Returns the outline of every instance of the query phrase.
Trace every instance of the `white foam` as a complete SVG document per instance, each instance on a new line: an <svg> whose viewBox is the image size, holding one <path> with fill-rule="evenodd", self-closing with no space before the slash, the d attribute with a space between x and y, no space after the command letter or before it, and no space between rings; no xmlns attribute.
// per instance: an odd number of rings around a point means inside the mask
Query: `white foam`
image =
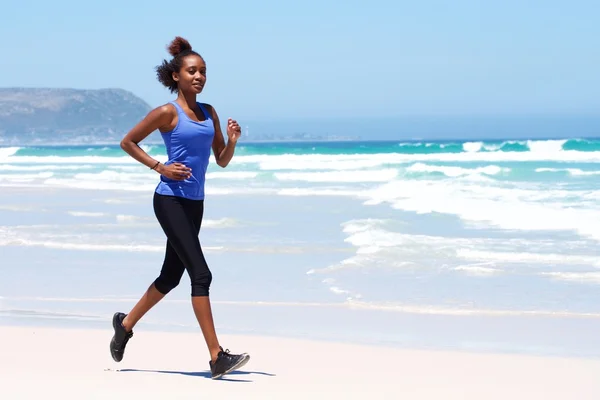
<svg viewBox="0 0 600 400"><path fill-rule="evenodd" d="M55 249L86 251L107 251L130 252L143 252L164 253L164 244L156 245L151 244L129 243L123 243L123 240L87 235L76 232L71 233L62 229L59 225L49 226L38 225L40 226L25 225L23 226L0 226L0 246L8 246L41 247ZM221 246L203 246L203 250L210 251L219 251L225 249ZM52 228L59 231L53 234Z"/></svg>
<svg viewBox="0 0 600 400"><path fill-rule="evenodd" d="M99 173L83 174L77 174L71 177L55 177L43 180L29 180L30 186L37 182L37 186L56 187L64 187L77 189L94 190L108 190L150 193L154 191L159 181L156 175L145 173L136 174L111 170L105 170ZM245 194L255 194L259 195L272 194L276 194L278 190L274 188L256 187L241 186L233 187L218 187L207 185L205 188L205 194L210 195ZM123 200L113 199L106 202L121 202ZM9 183L4 184L0 179L0 186L8 186ZM10 181L12 185L23 181Z"/></svg>
<svg viewBox="0 0 600 400"><path fill-rule="evenodd" d="M103 244L93 243L73 243L61 241L45 240L30 240L16 237L8 239L0 239L0 246L14 246L39 247L68 250L91 251L114 251L137 252L153 252L160 253L164 252L164 245L158 246L154 245L132 244L111 244L107 243ZM218 251L224 248L221 246L203 246L203 250L210 251Z"/></svg>
<svg viewBox="0 0 600 400"><path fill-rule="evenodd" d="M0 210L15 211L21 212L22 211L38 211L36 212L42 211L46 211L43 209L41 209L35 206L20 205L16 205L4 204L0 206Z"/></svg>
<svg viewBox="0 0 600 400"><path fill-rule="evenodd" d="M103 190L135 191L144 192L152 192L156 186L156 182L152 183L137 183L129 180L119 181L102 181L98 179L92 180L88 180L64 178L52 178L44 181L43 184L50 187L66 187L78 189Z"/></svg>
<svg viewBox="0 0 600 400"><path fill-rule="evenodd" d="M467 142L463 144L463 150L466 152L478 152L482 149L483 145L483 142Z"/></svg>
<svg viewBox="0 0 600 400"><path fill-rule="evenodd" d="M344 294L349 294L350 292L346 290L340 289L341 288L334 286L332 286L328 289L332 292L339 295Z"/></svg>
<svg viewBox="0 0 600 400"><path fill-rule="evenodd" d="M18 147L0 147L0 162L6 162L6 159L13 156L17 153L20 148Z"/></svg>
<svg viewBox="0 0 600 400"><path fill-rule="evenodd" d="M206 179L237 179L242 180L255 178L258 174L254 172L234 171L228 172L210 172L206 174Z"/></svg>
<svg viewBox="0 0 600 400"><path fill-rule="evenodd" d="M346 242L352 244L356 249L355 255L323 268L314 268L308 271L308 275L325 275L328 284L333 284L332 276L347 277L350 272L361 273L371 273L375 277L395 271L439 271L443 270L460 272L473 277L489 277L521 270L538 272L553 271L557 266L588 267L600 267L600 257L590 254L589 246L583 242L563 240L560 244L552 241L502 238L447 237L404 233L390 230L394 220L368 219L349 221L343 224L343 230L347 235ZM496 249L509 249L502 252Z"/></svg>
<svg viewBox="0 0 600 400"><path fill-rule="evenodd" d="M121 198L114 199L109 199L111 198L103 200L104 203L109 204L131 204L135 202L130 199L119 199Z"/></svg>
<svg viewBox="0 0 600 400"><path fill-rule="evenodd" d="M148 170L144 167L146 166L138 165L108 165L107 168L111 170L116 170L128 172L137 172L146 171Z"/></svg>
<svg viewBox="0 0 600 400"><path fill-rule="evenodd" d="M53 172L42 172L35 174L12 174L0 175L0 183L23 183L36 182L53 176Z"/></svg>
<svg viewBox="0 0 600 400"><path fill-rule="evenodd" d="M105 170L95 173L78 173L72 176L56 177L50 179L46 179L43 183L48 186L55 187L67 187L81 189L112 190L137 191L151 191L155 188L158 181L155 174L144 171L139 173L127 172L121 172L113 170Z"/></svg>
<svg viewBox="0 0 600 400"><path fill-rule="evenodd" d="M68 211L67 213L70 215L78 217L101 217L106 215L105 213L99 212L95 212L75 211Z"/></svg>
<svg viewBox="0 0 600 400"><path fill-rule="evenodd" d="M584 171L580 169L570 168L571 169L567 169L570 174L574 176L585 176L600 175L600 171Z"/></svg>
<svg viewBox="0 0 600 400"><path fill-rule="evenodd" d="M73 156L69 157L57 156L13 156L9 155L3 159L0 158L0 161L9 164L27 164L31 165L40 164L47 164L66 165L79 164L83 165L90 164L104 164L108 165L121 164L140 164L136 160L129 156L109 157L111 156ZM164 162L167 160L166 156L157 155L153 157L158 160Z"/></svg>
<svg viewBox="0 0 600 400"><path fill-rule="evenodd" d="M146 220L148 218L132 215L117 214L115 218L117 222L122 223L130 223L138 221Z"/></svg>
<svg viewBox="0 0 600 400"><path fill-rule="evenodd" d="M406 168L406 172L438 172L450 177L454 177L474 175L482 174L489 175L497 175L497 174L510 172L510 168L503 168L495 165L491 165L483 167L473 168L467 168L452 166L444 166L430 165L422 163L416 163Z"/></svg>
<svg viewBox="0 0 600 400"><path fill-rule="evenodd" d="M458 181L448 182L422 180L418 181L403 180L388 183L366 192L361 196L367 199L365 204L373 205L387 202L394 208L421 214L436 213L455 215L464 220L487 224L489 226L512 230L550 231L556 230L572 232L595 239L600 241L600 207L581 207L581 204L573 204L567 199L577 196L597 196L599 191L539 190L531 185L532 189L524 189L516 186L506 187L475 185Z"/></svg>
<svg viewBox="0 0 600 400"><path fill-rule="evenodd" d="M461 241L422 235L413 235L390 231L385 229L387 221L376 219L367 219L363 220L353 220L342 224L344 233L349 234L345 241L357 247L356 254L337 263L323 268L309 270L306 274L329 274L349 270L363 270L384 269L388 270L414 268L424 269L430 267L433 256L440 256L448 258L454 257L455 248ZM447 242L452 242L452 246L448 246Z"/></svg>
<svg viewBox="0 0 600 400"><path fill-rule="evenodd" d="M464 272L468 275L473 276L487 276L498 275L504 272L500 269L496 268L484 267L477 265L464 265L453 268L457 271Z"/></svg>
<svg viewBox="0 0 600 400"><path fill-rule="evenodd" d="M521 310L499 309L471 308L462 307L458 308L412 304L389 302L370 302L354 300L348 300L347 303L350 308L388 311L415 314L446 315L465 316L534 316L559 317L579 317L600 318L600 313L591 313L547 310Z"/></svg>
<svg viewBox="0 0 600 400"><path fill-rule="evenodd" d="M284 196L336 196L355 197L359 197L364 193L356 190L332 189L324 189L302 188L287 188L285 189L276 190L276 194Z"/></svg>
<svg viewBox="0 0 600 400"><path fill-rule="evenodd" d="M367 170L343 171L321 172L298 173L294 172L290 173L275 173L274 176L281 181L294 181L317 182L386 182L392 180L397 176L398 172L396 169L383 169L381 170Z"/></svg>
<svg viewBox="0 0 600 400"><path fill-rule="evenodd" d="M83 181L106 182L138 182L142 181L151 182L156 182L156 174L147 172L143 173L124 172L120 172L109 170L104 170L97 173L79 173L74 175L72 178Z"/></svg>
<svg viewBox="0 0 600 400"><path fill-rule="evenodd" d="M568 140L528 140L527 145L531 152L541 153L546 154L553 154L566 152L563 150L563 146Z"/></svg>
<svg viewBox="0 0 600 400"><path fill-rule="evenodd" d="M203 220L202 225L203 228L229 228L234 227L239 225L239 223L236 219L230 218L222 218L220 219L209 219Z"/></svg>
<svg viewBox="0 0 600 400"><path fill-rule="evenodd" d="M18 165L2 164L0 167L0 171L30 172L33 171L66 171L73 170L90 169L95 167L88 165L34 165L30 166L22 165Z"/></svg>
<svg viewBox="0 0 600 400"><path fill-rule="evenodd" d="M564 254L542 253L534 253L485 251L481 251L470 249L457 249L457 256L467 259L476 260L492 260L498 262L504 262L530 264L535 263L554 264L565 265L569 264L599 266L600 268L600 256L593 256Z"/></svg>
<svg viewBox="0 0 600 400"><path fill-rule="evenodd" d="M277 170L300 169L353 169L386 165L392 165L419 162L517 162L521 161L580 162L600 162L600 152L581 152L573 150L559 150L556 145L534 145L534 151L516 151L512 152L500 151L449 153L419 153L415 154L395 153L355 154L332 155L322 154L298 155L294 154L272 155L256 155L236 156L235 164L258 164L261 169Z"/></svg>
<svg viewBox="0 0 600 400"><path fill-rule="evenodd" d="M372 159L366 154L364 159L348 160L341 160L336 156L332 156L328 159L320 159L316 160L310 156L304 156L308 159L297 158L290 159L291 163L283 160L278 156L264 156L267 157L277 157L272 160L266 159L259 162L259 169L265 170L347 170L365 169L382 166L382 162L377 159ZM235 161L243 163L248 160L245 159Z"/></svg>
<svg viewBox="0 0 600 400"><path fill-rule="evenodd" d="M154 146L146 144L142 144L141 143L140 148L145 151L144 152L148 153L155 148L154 147Z"/></svg>
<svg viewBox="0 0 600 400"><path fill-rule="evenodd" d="M576 168L538 168L534 170L536 171L534 172L566 172L570 174L572 176L589 176L600 175L600 171L584 171L580 169Z"/></svg>
<svg viewBox="0 0 600 400"><path fill-rule="evenodd" d="M564 281L582 283L587 283L600 284L600 272L547 272L540 274L542 275L550 277L556 280L560 280Z"/></svg>

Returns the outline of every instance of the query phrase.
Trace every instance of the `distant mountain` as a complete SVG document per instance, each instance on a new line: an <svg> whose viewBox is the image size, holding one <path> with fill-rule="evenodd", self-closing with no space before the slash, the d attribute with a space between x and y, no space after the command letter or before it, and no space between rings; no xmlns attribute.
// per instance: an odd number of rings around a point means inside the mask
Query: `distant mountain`
<svg viewBox="0 0 600 400"><path fill-rule="evenodd" d="M109 89L89 90L53 88L0 88L0 145L63 143L82 144L115 143L150 111L150 105L130 92L120 89Z"/></svg>

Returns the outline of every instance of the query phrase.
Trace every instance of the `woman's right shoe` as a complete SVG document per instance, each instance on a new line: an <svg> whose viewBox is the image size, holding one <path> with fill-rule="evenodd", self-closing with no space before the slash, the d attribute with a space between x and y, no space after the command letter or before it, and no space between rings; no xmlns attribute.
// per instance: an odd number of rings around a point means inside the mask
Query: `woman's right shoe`
<svg viewBox="0 0 600 400"><path fill-rule="evenodd" d="M133 331L127 332L125 328L123 327L122 322L126 316L124 313L116 312L113 317L112 322L114 333L110 343L110 349L111 355L115 362L119 362L123 359L125 348L129 340L133 335Z"/></svg>
<svg viewBox="0 0 600 400"><path fill-rule="evenodd" d="M250 357L247 353L243 353L238 355L232 354L228 350L224 350L221 346L221 350L218 355L217 359L213 364L212 359L209 363L211 371L211 375L212 379L217 379L228 373L229 373L242 367L249 361Z"/></svg>

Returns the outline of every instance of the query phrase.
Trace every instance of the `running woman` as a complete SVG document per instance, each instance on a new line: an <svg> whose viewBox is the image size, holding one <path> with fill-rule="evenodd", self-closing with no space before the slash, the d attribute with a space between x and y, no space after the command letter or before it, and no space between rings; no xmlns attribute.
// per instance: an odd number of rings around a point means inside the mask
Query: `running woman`
<svg viewBox="0 0 600 400"><path fill-rule="evenodd" d="M216 334L209 297L212 275L204 256L198 237L203 216L205 192L205 177L212 148L216 163L224 169L232 159L237 141L241 134L241 128L235 120L228 119L226 132L228 140L225 144L217 113L211 105L197 102L196 98L202 91L206 82L206 65L204 59L195 51L187 40L178 36L167 47L172 57L170 61L164 60L156 69L158 81L173 93L177 93L176 99L154 109L122 139L121 146L131 157L161 175L153 196L153 206L155 214L167 238L165 256L160 273L137 303L127 314L120 312L114 314L112 322L114 333L110 343L110 353L117 363L123 359L126 344L133 335L133 328L146 313L178 285L186 270L191 280L191 302L210 354L209 364L212 378L216 379L245 365L250 358L248 354L233 354L222 348ZM165 143L168 159L164 164L154 159L139 147L139 143L158 128Z"/></svg>

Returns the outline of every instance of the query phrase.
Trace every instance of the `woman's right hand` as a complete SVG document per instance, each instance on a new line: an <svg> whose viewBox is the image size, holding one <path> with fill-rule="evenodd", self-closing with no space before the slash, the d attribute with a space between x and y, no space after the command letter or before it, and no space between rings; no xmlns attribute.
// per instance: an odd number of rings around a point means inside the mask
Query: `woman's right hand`
<svg viewBox="0 0 600 400"><path fill-rule="evenodd" d="M157 172L166 177L175 180L185 180L191 176L191 169L180 163L174 163L167 165L161 163L157 169Z"/></svg>

